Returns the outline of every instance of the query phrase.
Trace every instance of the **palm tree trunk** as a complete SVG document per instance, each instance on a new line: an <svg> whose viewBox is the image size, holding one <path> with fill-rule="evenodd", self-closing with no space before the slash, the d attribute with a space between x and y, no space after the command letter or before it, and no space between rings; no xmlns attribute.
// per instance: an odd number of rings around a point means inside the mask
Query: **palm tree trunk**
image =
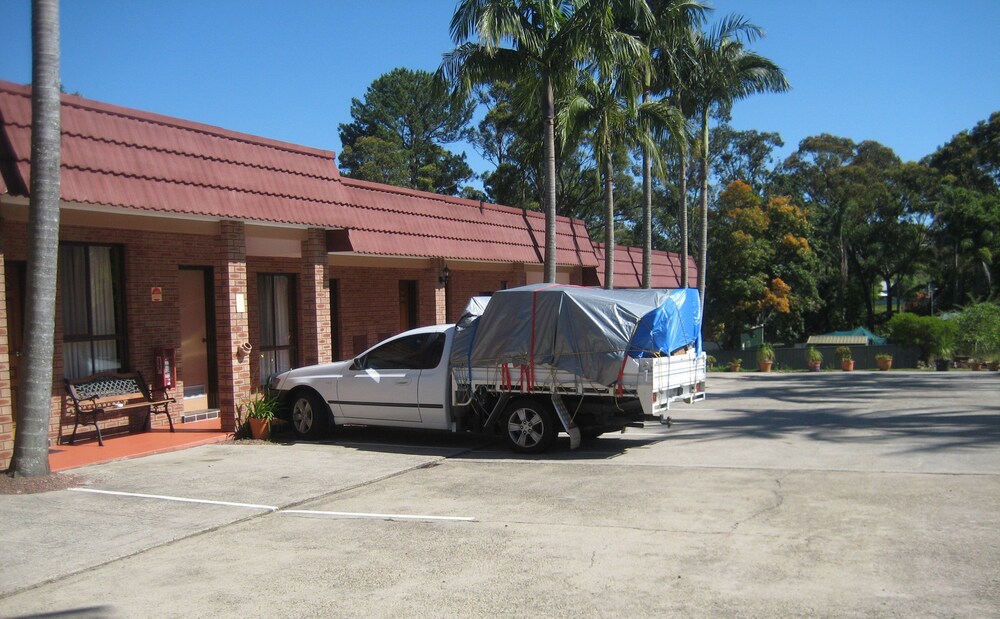
<svg viewBox="0 0 1000 619"><path fill-rule="evenodd" d="M557 262L556 249L556 185L555 178L556 174L555 155L555 112L554 91L551 76L545 74L543 82L543 102L544 122L543 133L545 165L544 176L545 236L544 279L545 283L555 283Z"/></svg>
<svg viewBox="0 0 1000 619"><path fill-rule="evenodd" d="M643 197L643 266L641 287L648 290L651 286L652 253L652 210L651 177L652 173L650 156L647 148L644 144L642 151ZM643 93L643 101L648 102L650 96L648 90Z"/></svg>
<svg viewBox="0 0 1000 619"><path fill-rule="evenodd" d="M33 52L32 125L29 233L25 319L25 352L23 378L20 385L18 420L11 471L16 476L37 477L49 475L48 438L52 392L57 262L58 257L61 144L60 102L59 11L58 0L32 0L32 48Z"/></svg>
<svg viewBox="0 0 1000 619"><path fill-rule="evenodd" d="M680 206L678 215L680 223L681 245L681 274L680 287L685 288L689 287L689 266L688 262L689 248L689 229L687 199L687 157L682 153L681 155L680 184L679 190L680 196Z"/></svg>
<svg viewBox="0 0 1000 619"><path fill-rule="evenodd" d="M698 286L701 302L703 309L705 302L705 287L707 269L708 219L708 173L709 155L708 151L709 131L709 110L707 104L702 112L701 184L701 205L700 209L701 229L700 234L701 240L698 267Z"/></svg>
<svg viewBox="0 0 1000 619"><path fill-rule="evenodd" d="M605 157L605 178L604 182L605 222L605 289L614 290L615 232L613 186L613 166L612 157L609 152Z"/></svg>

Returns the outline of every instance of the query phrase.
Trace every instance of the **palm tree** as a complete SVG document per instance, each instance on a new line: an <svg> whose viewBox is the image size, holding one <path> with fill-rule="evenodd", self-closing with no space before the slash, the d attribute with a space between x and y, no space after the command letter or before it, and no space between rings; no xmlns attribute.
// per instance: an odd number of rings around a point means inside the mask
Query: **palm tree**
<svg viewBox="0 0 1000 619"><path fill-rule="evenodd" d="M555 113L556 81L564 75L571 63L565 49L570 46L562 31L576 4L568 0L461 0L456 8L450 27L452 37L458 47L445 54L439 72L458 90L469 92L475 85L501 81L535 80L543 115L544 177L543 201L546 221L544 272L545 282L555 282L556 258L555 219L556 215L555 158Z"/></svg>
<svg viewBox="0 0 1000 619"><path fill-rule="evenodd" d="M24 376L19 400L18 425L10 471L15 476L39 477L49 474L48 437L52 387L52 366L54 349L56 274L58 253L61 147L60 99L59 10L58 0L32 0L33 81L32 94L32 123L29 234L28 279L25 314L25 341Z"/></svg>
<svg viewBox="0 0 1000 619"><path fill-rule="evenodd" d="M602 63L619 62L634 54L633 40L615 28L615 21L620 15L641 24L652 19L644 0L460 0L451 21L451 35L457 47L444 55L439 74L457 90L468 92L476 85L506 80L534 84L542 112L544 155L544 184L542 200L546 219L544 276L546 283L556 280L556 238L555 231L556 207L556 102L558 94L576 82L580 63L589 57Z"/></svg>
<svg viewBox="0 0 1000 619"><path fill-rule="evenodd" d="M643 102L648 104L653 93L664 96L679 108L679 95L681 88L681 68L686 53L685 42L691 29L704 21L705 5L695 0L650 0L650 8L656 22L652 29L636 30L636 36L647 45L653 62L652 71L644 75ZM642 152L643 200L643 263L642 288L651 287L652 248L652 162L649 149L644 148ZM681 178L683 216L681 220L682 254L682 270L681 287L687 287L687 253L686 182L687 132L670 130L669 140L680 154L682 163Z"/></svg>
<svg viewBox="0 0 1000 619"><path fill-rule="evenodd" d="M631 147L640 146L644 153L649 153L658 173L662 175L663 164L649 128L653 126L668 127L684 132L685 121L680 111L664 102L645 102L637 104L636 91L641 82L634 79L635 73L623 72L612 78L601 71L587 75L578 87L577 94L566 99L559 115L564 140L587 131L591 132L590 140L599 170L598 176L603 185L605 236L605 289L614 289L614 264L615 242L614 217L614 186L615 160Z"/></svg>
<svg viewBox="0 0 1000 619"><path fill-rule="evenodd" d="M701 235L698 266L698 287L703 306L704 304L707 257L709 137L709 120L713 108L727 112L734 102L754 94L768 92L784 92L790 88L783 71L771 60L747 50L744 43L752 42L763 35L763 30L741 16L729 15L708 32L697 33L693 42L694 69L689 87L700 118L699 156L701 167L701 203L700 207Z"/></svg>

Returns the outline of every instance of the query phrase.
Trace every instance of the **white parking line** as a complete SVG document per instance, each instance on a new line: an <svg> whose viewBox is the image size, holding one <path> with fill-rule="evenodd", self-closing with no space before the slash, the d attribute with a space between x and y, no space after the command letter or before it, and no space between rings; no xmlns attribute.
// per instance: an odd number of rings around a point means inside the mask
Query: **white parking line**
<svg viewBox="0 0 1000 619"><path fill-rule="evenodd" d="M243 508L263 510L278 513L308 515L331 516L344 518L419 521L434 521L475 522L477 518L471 517L394 514L362 513L307 510L283 509L274 506L178 497L172 496L146 494L75 487L68 490L79 492L117 496L160 500L174 502L204 504Z"/></svg>
<svg viewBox="0 0 1000 619"><path fill-rule="evenodd" d="M119 496L154 499L177 502L194 503L238 507L271 511L275 511L279 508L272 506L241 503L179 497L112 491L78 487L68 489L72 491Z"/></svg>
<svg viewBox="0 0 1000 619"><path fill-rule="evenodd" d="M391 514L361 513L307 510L281 510L277 513L288 514L297 514L330 516L347 518L407 520L434 521L444 521L475 522L477 518L471 517L445 516L415 515Z"/></svg>

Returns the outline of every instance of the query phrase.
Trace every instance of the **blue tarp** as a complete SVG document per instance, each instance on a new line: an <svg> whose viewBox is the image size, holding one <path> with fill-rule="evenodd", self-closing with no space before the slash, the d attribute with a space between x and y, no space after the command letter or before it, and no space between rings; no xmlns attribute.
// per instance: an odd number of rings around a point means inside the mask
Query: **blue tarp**
<svg viewBox="0 0 1000 619"><path fill-rule="evenodd" d="M667 291L667 297L659 306L642 317L629 344L628 355L635 357L645 357L669 354L685 346L694 345L697 354L702 351L701 319L701 309L697 290L688 288Z"/></svg>
<svg viewBox="0 0 1000 619"><path fill-rule="evenodd" d="M612 385L617 379L626 355L637 357L668 355L691 345L701 353L701 311L697 289L663 290L611 290L544 284L538 284L500 291L494 294L478 319L458 328L452 361L457 367L509 364L550 365L606 385Z"/></svg>

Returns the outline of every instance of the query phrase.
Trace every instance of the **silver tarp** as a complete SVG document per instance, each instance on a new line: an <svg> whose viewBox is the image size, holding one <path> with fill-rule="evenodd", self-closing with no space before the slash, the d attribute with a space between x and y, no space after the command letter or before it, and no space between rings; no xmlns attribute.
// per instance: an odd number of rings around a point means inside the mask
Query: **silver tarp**
<svg viewBox="0 0 1000 619"><path fill-rule="evenodd" d="M649 317L663 314L663 321L678 322L676 306L688 305L687 312L697 314L697 331L700 331L700 307L696 312L692 306L698 306L696 290L693 302L687 301L689 296L677 296L678 291L656 290L609 290L545 284L538 284L496 292L478 319L466 321L458 328L452 354L452 364L457 367L478 367L505 364L530 366L550 365L608 386L617 381L626 355L643 356L667 354L699 340L694 327L682 329L668 339L653 337L655 350L635 350L632 344L636 334L645 328L639 322L650 323ZM668 306L673 313L664 313L664 306Z"/></svg>

